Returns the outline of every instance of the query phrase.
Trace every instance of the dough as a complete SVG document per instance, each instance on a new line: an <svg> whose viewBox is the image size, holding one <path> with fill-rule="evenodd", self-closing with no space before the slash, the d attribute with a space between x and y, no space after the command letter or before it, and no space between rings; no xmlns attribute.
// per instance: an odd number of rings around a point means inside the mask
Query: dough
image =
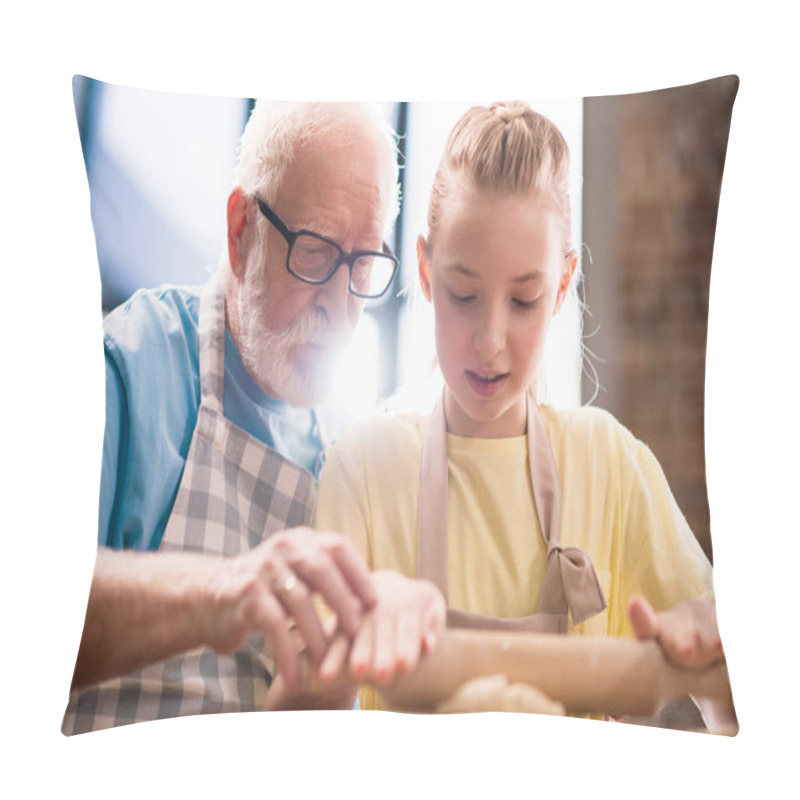
<svg viewBox="0 0 800 800"><path fill-rule="evenodd" d="M436 713L464 713L494 711L532 713L564 716L566 712L561 704L552 700L531 685L522 683L509 684L504 675L495 675L471 680L464 684L449 697L436 707Z"/></svg>

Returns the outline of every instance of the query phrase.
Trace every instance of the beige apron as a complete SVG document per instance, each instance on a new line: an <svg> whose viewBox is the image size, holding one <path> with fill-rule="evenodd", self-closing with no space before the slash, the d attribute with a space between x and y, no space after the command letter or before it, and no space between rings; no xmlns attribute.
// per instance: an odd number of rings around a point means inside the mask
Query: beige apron
<svg viewBox="0 0 800 800"><path fill-rule="evenodd" d="M606 601L593 565L587 555L578 548L561 546L561 499L559 479L553 454L544 424L533 400L527 397L527 432L530 475L536 510L547 551L548 566L535 615L519 618L497 618L447 607L447 627L515 630L531 632L567 633L569 616L577 624L603 611ZM433 582L448 600L448 491L447 434L443 395L438 402L423 434L420 473L418 519L418 575Z"/></svg>
<svg viewBox="0 0 800 800"><path fill-rule="evenodd" d="M179 488L159 550L201 553L232 557L256 546L278 530L308 523L316 483L311 474L231 423L223 414L225 322L223 280L218 273L203 290L199 306L199 362L201 397L198 417ZM68 735L141 721L196 714L257 710L264 702L276 665L261 634L251 636L238 652L222 657L209 648L200 648L147 667L130 675L71 693L61 731Z"/></svg>

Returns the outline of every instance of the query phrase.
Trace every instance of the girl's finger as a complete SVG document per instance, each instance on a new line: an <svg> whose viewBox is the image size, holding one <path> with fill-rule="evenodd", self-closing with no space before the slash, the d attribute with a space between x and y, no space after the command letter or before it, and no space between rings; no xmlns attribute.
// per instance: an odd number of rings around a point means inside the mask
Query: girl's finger
<svg viewBox="0 0 800 800"><path fill-rule="evenodd" d="M629 617L634 633L638 639L654 639L658 637L659 633L658 619L654 611L648 602L641 596L635 595L629 600L627 609Z"/></svg>
<svg viewBox="0 0 800 800"><path fill-rule="evenodd" d="M384 685L390 681L394 674L396 655L396 618L394 614L390 615L384 614L376 615L375 630L370 676L378 685Z"/></svg>
<svg viewBox="0 0 800 800"><path fill-rule="evenodd" d="M338 677L345 668L351 645L349 638L345 634L340 632L334 635L329 644L328 649L322 662L319 669L319 676L322 681L326 683L330 683Z"/></svg>
<svg viewBox="0 0 800 800"><path fill-rule="evenodd" d="M438 642L440 636L446 625L446 607L438 596L428 605L423 615L421 636L422 642L422 652L427 653L433 650Z"/></svg>
<svg viewBox="0 0 800 800"><path fill-rule="evenodd" d="M396 672L400 673L413 668L418 663L424 633L421 615L413 613L403 613L398 617L395 627L395 649L394 668Z"/></svg>
<svg viewBox="0 0 800 800"><path fill-rule="evenodd" d="M356 681L364 682L370 674L375 634L375 614L369 614L364 619L361 627L353 642L350 657L349 666L351 674Z"/></svg>

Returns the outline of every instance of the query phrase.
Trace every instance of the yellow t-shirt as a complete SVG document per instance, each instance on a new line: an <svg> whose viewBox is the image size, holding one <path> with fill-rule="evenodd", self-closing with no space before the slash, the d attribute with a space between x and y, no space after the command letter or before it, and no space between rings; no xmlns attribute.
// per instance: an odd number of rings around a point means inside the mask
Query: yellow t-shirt
<svg viewBox="0 0 800 800"><path fill-rule="evenodd" d="M603 613L569 629L571 634L631 636L625 605L633 593L643 594L657 610L665 610L683 599L713 596L711 567L674 500L663 472L651 451L608 413L592 407L561 411L545 406L539 407L555 457L562 493L562 546L578 546L591 557L609 605ZM546 568L546 553L530 484L526 436L497 439L472 439L448 435L449 606L498 617L523 617L535 613ZM315 517L315 527L341 531L353 541L371 569L394 569L410 577L416 577L418 480L422 436L426 419L418 415L375 416L351 428L329 451L320 482ZM361 708L375 707L374 692L366 691L360 695Z"/></svg>

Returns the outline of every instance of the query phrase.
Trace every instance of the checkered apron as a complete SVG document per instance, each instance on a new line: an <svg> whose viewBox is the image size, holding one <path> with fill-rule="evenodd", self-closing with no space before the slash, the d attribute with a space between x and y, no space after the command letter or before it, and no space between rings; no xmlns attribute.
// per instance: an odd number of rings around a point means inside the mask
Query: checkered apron
<svg viewBox="0 0 800 800"><path fill-rule="evenodd" d="M212 279L201 294L199 313L199 360L201 396L198 418L179 488L160 548L164 552L179 551L231 557L255 547L276 531L308 523L316 483L311 474L240 429L223 416L224 351L224 292L220 274ZM188 715L260 709L274 674L275 662L261 634L255 634L235 654L223 657L209 648L196 649L120 678L71 693L62 729L67 735L149 720Z"/></svg>
<svg viewBox="0 0 800 800"><path fill-rule="evenodd" d="M544 424L533 400L527 397L527 433L530 476L536 510L547 551L548 566L535 614L520 618L499 618L447 607L447 626L456 628L495 629L528 632L567 633L569 614L576 624L601 612L607 604L592 562L582 550L572 547L563 548L560 543L561 523L561 493L556 464ZM423 434L419 488L418 525L418 575L433 582L448 600L448 476L446 420L443 395L438 402Z"/></svg>

